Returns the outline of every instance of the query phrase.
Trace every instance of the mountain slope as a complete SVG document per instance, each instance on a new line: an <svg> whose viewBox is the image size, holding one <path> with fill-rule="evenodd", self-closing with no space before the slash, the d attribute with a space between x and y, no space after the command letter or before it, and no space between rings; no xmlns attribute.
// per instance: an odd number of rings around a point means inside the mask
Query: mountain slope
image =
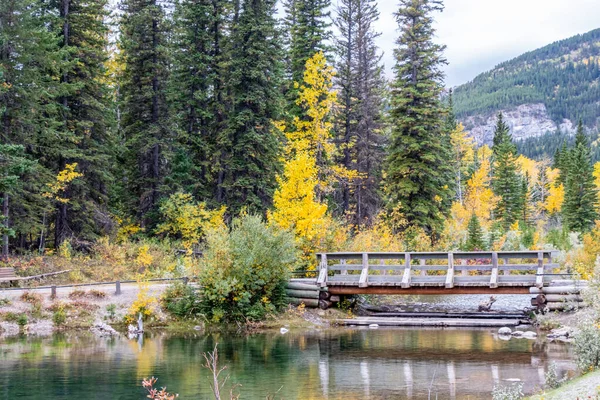
<svg viewBox="0 0 600 400"><path fill-rule="evenodd" d="M524 139L541 135L559 128L566 131L573 131L578 119L582 118L588 128L598 128L600 119L600 28L587 33L556 42L500 64L492 70L479 75L472 81L456 88L454 92L455 111L461 120L479 143L490 143L495 115L500 111L505 113L516 139Z"/></svg>

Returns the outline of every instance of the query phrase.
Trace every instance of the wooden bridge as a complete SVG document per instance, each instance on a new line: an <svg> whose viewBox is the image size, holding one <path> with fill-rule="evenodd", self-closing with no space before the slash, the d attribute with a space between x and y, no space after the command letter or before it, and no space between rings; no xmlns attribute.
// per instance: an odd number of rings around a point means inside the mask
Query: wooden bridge
<svg viewBox="0 0 600 400"><path fill-rule="evenodd" d="M559 265L552 262L552 251L538 251L478 252L413 252L391 253L326 253L318 254L319 268L316 286L327 289L329 295L374 294L530 294L530 288L542 288L549 285L552 281L568 274L561 274L558 270Z"/></svg>

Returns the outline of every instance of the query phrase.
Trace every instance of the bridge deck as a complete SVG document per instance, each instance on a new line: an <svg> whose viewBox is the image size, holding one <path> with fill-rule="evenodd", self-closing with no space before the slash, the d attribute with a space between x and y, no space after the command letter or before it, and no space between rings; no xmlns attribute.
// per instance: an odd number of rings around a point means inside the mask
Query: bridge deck
<svg viewBox="0 0 600 400"><path fill-rule="evenodd" d="M517 252L442 252L418 253L407 252L399 253L324 253L318 255L319 265L319 275L316 283L321 287L327 287L331 294L417 294L512 293L516 294L529 293L529 288L548 286L554 278L566 276L558 271L558 264L552 263L552 251L521 251Z"/></svg>

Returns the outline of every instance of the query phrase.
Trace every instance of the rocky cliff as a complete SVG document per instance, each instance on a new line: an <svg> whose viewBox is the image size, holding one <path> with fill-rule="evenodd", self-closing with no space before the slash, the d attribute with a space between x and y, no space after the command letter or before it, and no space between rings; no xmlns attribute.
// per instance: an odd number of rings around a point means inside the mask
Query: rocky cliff
<svg viewBox="0 0 600 400"><path fill-rule="evenodd" d="M525 104L509 109L499 110L498 112L502 112L505 119L510 128L514 139L519 140L541 136L549 132L554 132L559 129L564 132L570 134L574 133L576 127L573 121L566 119L559 125L551 119L546 107L542 102L535 104ZM497 117L497 112L491 113L487 113L461 117L460 120L464 124L465 128L476 141L478 145L486 144L491 146Z"/></svg>

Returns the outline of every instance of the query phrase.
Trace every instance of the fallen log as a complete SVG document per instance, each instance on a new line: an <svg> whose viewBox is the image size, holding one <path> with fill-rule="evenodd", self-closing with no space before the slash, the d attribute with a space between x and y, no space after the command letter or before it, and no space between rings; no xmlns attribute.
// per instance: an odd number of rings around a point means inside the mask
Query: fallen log
<svg viewBox="0 0 600 400"><path fill-rule="evenodd" d="M319 295L320 296L318 291L298 290L286 289L286 294L288 297L295 298L319 299Z"/></svg>
<svg viewBox="0 0 600 400"><path fill-rule="evenodd" d="M319 308L320 304L320 300L316 299L298 298L290 297L286 297L286 301L290 304L298 306L302 304L303 304L307 307L312 308Z"/></svg>
<svg viewBox="0 0 600 400"><path fill-rule="evenodd" d="M568 286L564 286L560 287L545 287L541 288L532 287L529 289L531 294L580 294L583 289L582 287Z"/></svg>
<svg viewBox="0 0 600 400"><path fill-rule="evenodd" d="M303 283L293 282L288 282L286 285L286 289L299 290L317 291L319 290L318 286Z"/></svg>
<svg viewBox="0 0 600 400"><path fill-rule="evenodd" d="M571 295L551 294L547 294L549 295L545 295L547 303L558 302L583 302L584 300L582 296L580 295Z"/></svg>

